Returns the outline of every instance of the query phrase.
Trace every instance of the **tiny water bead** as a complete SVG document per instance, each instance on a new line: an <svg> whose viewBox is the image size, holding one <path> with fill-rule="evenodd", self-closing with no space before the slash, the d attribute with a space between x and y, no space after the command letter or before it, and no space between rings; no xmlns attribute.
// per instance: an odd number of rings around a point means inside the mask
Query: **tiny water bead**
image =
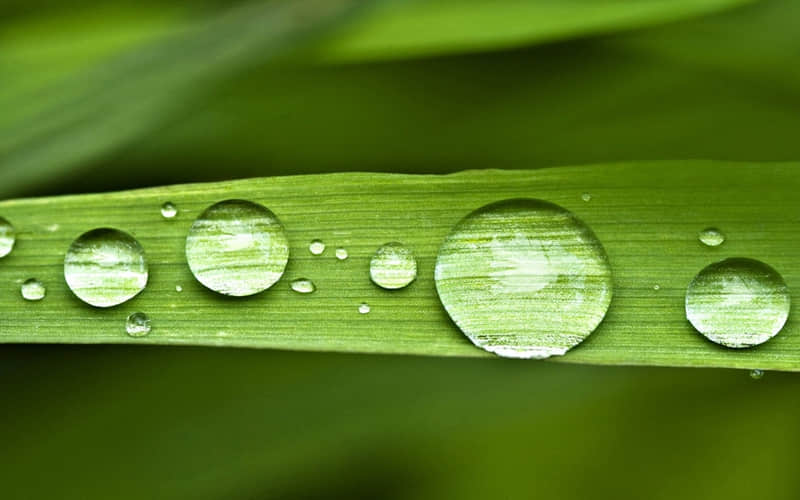
<svg viewBox="0 0 800 500"><path fill-rule="evenodd" d="M171 202L167 201L161 207L161 214L164 218L169 219L173 218L177 215L178 211L177 206Z"/></svg>
<svg viewBox="0 0 800 500"><path fill-rule="evenodd" d="M653 286L653 290L655 291L659 291L661 288L659 284L654 284Z"/></svg>
<svg viewBox="0 0 800 500"><path fill-rule="evenodd" d="M42 282L35 278L30 278L21 285L21 294L24 299L30 301L37 301L43 299L46 295L46 288Z"/></svg>
<svg viewBox="0 0 800 500"><path fill-rule="evenodd" d="M371 310L370 306L366 303L361 303L358 308L358 312L361 314L368 314Z"/></svg>
<svg viewBox="0 0 800 500"><path fill-rule="evenodd" d="M126 330L127 334L133 337L143 337L150 333L151 329L151 323L149 318L144 312L135 312L128 316L126 323Z"/></svg>
<svg viewBox="0 0 800 500"><path fill-rule="evenodd" d="M321 255L325 251L326 245L320 239L315 239L310 242L309 247L309 251L314 255Z"/></svg>
<svg viewBox="0 0 800 500"><path fill-rule="evenodd" d="M725 235L718 229L713 227L709 227L701 231L698 235L699 240L705 245L711 247L715 247L721 245L725 240Z"/></svg>
<svg viewBox="0 0 800 500"><path fill-rule="evenodd" d="M348 251L344 248L341 247L336 249L335 254L337 259L340 260L345 260L349 257Z"/></svg>
<svg viewBox="0 0 800 500"><path fill-rule="evenodd" d="M175 287L175 291L180 293L181 292L183 291L183 287L180 285L176 285Z"/></svg>
<svg viewBox="0 0 800 500"><path fill-rule="evenodd" d="M262 205L244 200L226 200L210 206L194 221L187 236L185 252L190 270L197 280L206 287L221 294L233 296L249 296L266 290L279 280L285 270L289 256L289 244L285 229L275 214Z"/></svg>
<svg viewBox="0 0 800 500"><path fill-rule="evenodd" d="M299 279L292 280L290 286L292 290L298 293L304 294L308 294L312 293L316 291L316 287L314 283L310 280L305 278L297 278Z"/></svg>
<svg viewBox="0 0 800 500"><path fill-rule="evenodd" d="M790 297L788 288L780 274L765 263L747 258L731 258L710 265L700 271L688 286L685 301L686 317L696 330L713 342L730 348L746 348L764 343L779 333L788 318L790 307Z"/></svg>
<svg viewBox="0 0 800 500"><path fill-rule="evenodd" d="M754 369L750 371L750 378L757 380L761 379L764 375L764 371L760 369Z"/></svg>
<svg viewBox="0 0 800 500"><path fill-rule="evenodd" d="M95 307L110 307L123 303L140 293L146 286L148 279L148 266L143 248L135 238L120 230L109 228L100 228L86 232L75 240L68 249L64 261L64 277L71 291L81 300Z"/></svg>
<svg viewBox="0 0 800 500"><path fill-rule="evenodd" d="M504 357L525 358L543 358L564 353L581 342L595 330L605 316L612 298L612 271L605 250L591 229L573 214L558 205L536 199L513 199L497 202L477 209L456 224L440 248L435 267L435 283L440 300L452 320L476 346Z"/></svg>
<svg viewBox="0 0 800 500"><path fill-rule="evenodd" d="M7 256L13 249L15 243L16 235L14 227L9 221L2 217L0 217L0 258Z"/></svg>
<svg viewBox="0 0 800 500"><path fill-rule="evenodd" d="M407 247L401 243L395 242L390 242L379 247L371 259L370 264L370 278L377 285L386 289L399 289L407 286L417 278L417 264L413 252Z"/></svg>
<svg viewBox="0 0 800 500"><path fill-rule="evenodd" d="M592 197L591 193L585 192L583 194L582 192L581 198L584 202L588 202L591 201Z"/></svg>

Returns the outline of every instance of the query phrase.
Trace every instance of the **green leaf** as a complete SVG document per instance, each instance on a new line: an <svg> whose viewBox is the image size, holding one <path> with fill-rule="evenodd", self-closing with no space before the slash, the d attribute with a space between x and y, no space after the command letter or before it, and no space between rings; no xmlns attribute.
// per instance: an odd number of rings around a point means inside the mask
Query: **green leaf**
<svg viewBox="0 0 800 500"><path fill-rule="evenodd" d="M796 263L798 197L797 164L745 164L718 162L675 161L617 164L524 171L475 171L446 176L347 174L284 177L167 187L117 193L8 201L0 203L0 213L18 228L18 247L0 263L0 279L10 290L0 296L1 339L5 342L180 344L281 348L285 349L465 356L488 355L470 344L450 321L438 301L433 282L433 264L444 237L463 215L489 202L518 197L542 198L571 210L593 229L608 253L614 275L614 299L603 323L587 340L558 360L580 363L739 367L800 371L800 326L792 317L777 338L750 350L725 349L707 341L688 324L683 308L685 288L698 271L710 263L734 256L756 258L779 270L795 297L800 278ZM238 300L208 291L192 277L184 257L185 238L194 218L212 203L229 198L247 199L267 205L281 220L288 232L291 254L284 278L266 292ZM150 266L150 282L144 292L126 304L110 309L94 309L75 298L64 283L62 266L65 250L79 234L97 227L113 227L133 234L144 247ZM410 287L397 291L382 290L369 282L368 263L374 251L387 241L401 241L417 254L419 277ZM124 326L127 315L143 310L152 319L153 331L143 338L127 337ZM41 302L25 302L13 288L32 276L41 279L49 290ZM729 236L725 244L711 249L698 242L697 232L713 224ZM291 292L288 282L299 277L313 279L318 291L308 296ZM169 199L181 210L175 219L163 219L160 205ZM312 256L307 245L318 237L329 246L323 256ZM344 246L351 256L343 262L334 257L333 248ZM362 301L372 306L369 315L357 313ZM582 201L583 192L591 193L591 202Z"/></svg>
<svg viewBox="0 0 800 500"><path fill-rule="evenodd" d="M160 184L250 176L353 170L441 173L473 168L523 168L644 159L711 158L715 159L789 161L800 159L800 112L800 66L796 64L796 27L800 21L800 10L790 1L762 2L716 16L624 35L584 40L518 51L414 61L305 68L262 68L218 88L208 103L93 166L97 174L62 187L67 180L59 180L61 189L84 190L86 181L99 191L109 165L140 183ZM122 177L123 186L136 185ZM671 44L683 48L667 52Z"/></svg>
<svg viewBox="0 0 800 500"><path fill-rule="evenodd" d="M38 178L78 165L83 165L159 126L166 117L185 109L209 87L253 64L268 60L286 48L351 14L360 3L354 0L304 0L246 4L230 8L196 22L167 29L152 29L153 33L139 25L131 36L122 36L107 49L96 49L96 43L88 43L88 54L72 51L64 68L55 70L53 75L36 72L37 49L47 51L47 43L32 48L12 35L5 43L13 49L0 59L0 70L11 75L7 90L0 93L0 155L5 194L11 186L22 186L36 182ZM109 34L101 30L100 40L109 40ZM139 49L123 51L118 47L135 47ZM108 58L108 53L122 52L119 56ZM31 61L32 68L25 68L26 61Z"/></svg>
<svg viewBox="0 0 800 500"><path fill-rule="evenodd" d="M385 2L343 29L320 48L323 59L344 61L391 59L418 56L425 56L523 46L642 27L708 13L743 4L752 0L653 0L634 2L572 0L567 1L545 0L516 0L499 2L488 0L411 0L403 2Z"/></svg>

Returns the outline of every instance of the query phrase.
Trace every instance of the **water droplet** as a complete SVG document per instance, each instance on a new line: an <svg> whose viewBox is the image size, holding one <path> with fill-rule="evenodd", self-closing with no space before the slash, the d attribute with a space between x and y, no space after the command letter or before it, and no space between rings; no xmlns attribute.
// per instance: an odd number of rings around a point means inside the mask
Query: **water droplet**
<svg viewBox="0 0 800 500"><path fill-rule="evenodd" d="M760 369L754 369L750 371L750 377L755 380L757 380L761 379L764 375L764 371Z"/></svg>
<svg viewBox="0 0 800 500"><path fill-rule="evenodd" d="M653 290L658 291L659 291L661 287L660 286L659 284L654 284L653 286Z"/></svg>
<svg viewBox="0 0 800 500"><path fill-rule="evenodd" d="M122 303L137 295L145 288L148 278L148 267L143 249L137 240L130 235L120 230L108 228L102 228L89 231L80 236L70 246L64 259L64 276L68 286L78 298L91 305L98 307L111 307Z"/></svg>
<svg viewBox="0 0 800 500"><path fill-rule="evenodd" d="M309 251L314 255L321 255L325 251L326 245L320 239L315 239L310 242L309 247Z"/></svg>
<svg viewBox="0 0 800 500"><path fill-rule="evenodd" d="M183 287L180 285L176 285L175 287L175 291L177 292L181 292L183 291Z"/></svg>
<svg viewBox="0 0 800 500"><path fill-rule="evenodd" d="M588 202L591 201L592 197L591 193L585 192L583 194L582 192L581 198L584 202Z"/></svg>
<svg viewBox="0 0 800 500"><path fill-rule="evenodd" d="M604 317L612 299L612 272L605 250L590 228L569 211L552 203L531 199L511 199L484 206L465 216L452 230L440 248L435 267L435 284L440 299L449 316L475 345L500 356L520 358L543 358L564 353L581 342L595 330Z"/></svg>
<svg viewBox="0 0 800 500"><path fill-rule="evenodd" d="M227 200L215 204L206 209L193 223L186 240L186 257L192 273L199 282L213 291L229 296L249 296L268 289L282 276L289 258L289 245L285 230L276 215L264 206L246 200Z"/></svg>
<svg viewBox="0 0 800 500"><path fill-rule="evenodd" d="M36 301L43 299L46 294L46 288L42 282L35 278L32 278L25 281L21 286L21 294L25 300Z"/></svg>
<svg viewBox="0 0 800 500"><path fill-rule="evenodd" d="M298 293L304 294L308 294L312 293L316 290L316 286L311 280L304 278L299 278L291 281L291 289Z"/></svg>
<svg viewBox="0 0 800 500"><path fill-rule="evenodd" d="M371 310L370 306L366 303L361 303L358 308L358 312L361 314L368 314Z"/></svg>
<svg viewBox="0 0 800 500"><path fill-rule="evenodd" d="M721 245L725 240L725 235L718 229L713 227L709 227L701 231L698 235L699 240L705 245L711 247L715 247Z"/></svg>
<svg viewBox="0 0 800 500"><path fill-rule="evenodd" d="M344 248L340 248L342 247L336 249L335 254L337 259L340 260L346 260L348 257L348 251Z"/></svg>
<svg viewBox="0 0 800 500"><path fill-rule="evenodd" d="M128 316L126 323L126 332L133 337L143 337L150 333L151 329L150 319L144 312L135 312Z"/></svg>
<svg viewBox="0 0 800 500"><path fill-rule="evenodd" d="M411 250L399 242L389 242L380 247L373 256L370 262L370 279L379 286L386 289L399 289L409 285L417 277L417 265L416 260Z"/></svg>
<svg viewBox="0 0 800 500"><path fill-rule="evenodd" d="M176 205L171 202L167 201L161 207L161 213L163 217L169 219L173 218L177 215L178 211Z"/></svg>
<svg viewBox="0 0 800 500"><path fill-rule="evenodd" d="M790 297L788 288L780 274L768 265L756 260L744 258L731 258L710 265L699 272L688 286L685 302L686 317L697 330L712 342L732 348L744 348L761 344L778 334L787 320L790 307Z"/></svg>
<svg viewBox="0 0 800 500"><path fill-rule="evenodd" d="M4 218L0 217L0 258L4 257L12 251L15 243L15 230L11 223Z"/></svg>

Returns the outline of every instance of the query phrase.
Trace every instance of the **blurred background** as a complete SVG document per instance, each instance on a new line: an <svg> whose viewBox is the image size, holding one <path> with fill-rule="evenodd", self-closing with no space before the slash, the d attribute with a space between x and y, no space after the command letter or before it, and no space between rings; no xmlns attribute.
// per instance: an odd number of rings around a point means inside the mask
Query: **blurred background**
<svg viewBox="0 0 800 500"><path fill-rule="evenodd" d="M794 0L416 0L174 1L6 0L0 4L0 196L11 197L113 190L181 182L338 171L443 173L472 168L528 168L643 159L800 160L800 3ZM758 382L739 371L575 366L554 363L169 347L0 345L0 498L496 498L542 496L557 498L798 498L800 482L795 472L800 441L800 379L791 374L768 373Z"/></svg>

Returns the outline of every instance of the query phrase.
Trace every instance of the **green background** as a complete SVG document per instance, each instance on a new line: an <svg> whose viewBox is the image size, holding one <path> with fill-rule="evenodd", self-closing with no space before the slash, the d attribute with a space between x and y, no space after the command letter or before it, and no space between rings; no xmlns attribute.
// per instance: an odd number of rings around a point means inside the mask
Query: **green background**
<svg viewBox="0 0 800 500"><path fill-rule="evenodd" d="M498 2L441 0L432 3L387 1L328 20L311 14L301 36L279 44L267 36L236 39L238 50L211 57L248 20L269 27L276 5L215 2L83 2L65 6L57 2L5 2L0 9L0 195L7 197L108 190L181 182L330 171L449 172L472 168L525 168L625 160L698 158L763 161L800 159L800 4L792 0ZM743 371L589 367L526 361L373 356L230 349L99 346L1 346L0 496L7 498L489 498L520 496L639 498L797 498L798 378L791 374L768 373L756 382Z"/></svg>

